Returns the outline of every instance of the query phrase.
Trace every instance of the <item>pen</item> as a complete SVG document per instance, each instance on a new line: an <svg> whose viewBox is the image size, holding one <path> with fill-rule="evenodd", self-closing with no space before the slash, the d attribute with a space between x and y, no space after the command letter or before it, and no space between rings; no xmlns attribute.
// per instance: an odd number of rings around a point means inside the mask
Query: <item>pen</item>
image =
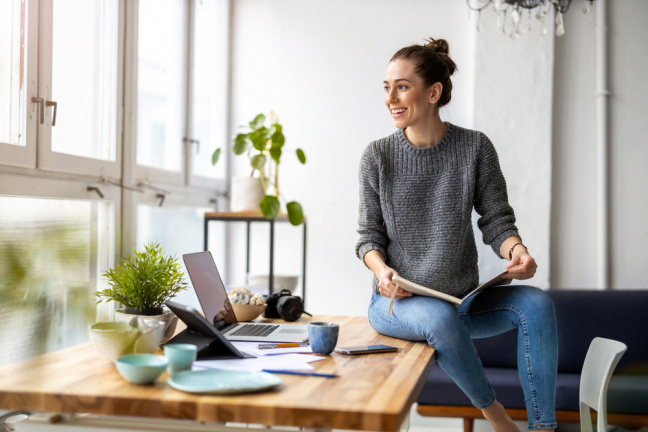
<svg viewBox="0 0 648 432"><path fill-rule="evenodd" d="M391 315L392 308L394 300L399 288L399 284L400 283L396 282L395 288L392 293L388 310L388 315Z"/></svg>
<svg viewBox="0 0 648 432"><path fill-rule="evenodd" d="M294 375L305 376L319 377L328 378L335 378L339 375L310 372L302 372L287 370L279 370L267 369L263 369L264 372L280 374Z"/></svg>
<svg viewBox="0 0 648 432"><path fill-rule="evenodd" d="M286 348L291 347L302 347L309 346L308 342L304 342L300 343L294 342L296 343L287 343L265 344L258 344L257 348L260 349Z"/></svg>

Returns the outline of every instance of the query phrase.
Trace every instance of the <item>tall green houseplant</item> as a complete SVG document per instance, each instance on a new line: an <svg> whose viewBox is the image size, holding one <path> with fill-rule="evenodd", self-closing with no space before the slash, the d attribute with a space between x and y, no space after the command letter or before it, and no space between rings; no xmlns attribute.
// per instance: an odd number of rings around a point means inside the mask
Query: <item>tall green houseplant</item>
<svg viewBox="0 0 648 432"><path fill-rule="evenodd" d="M239 133L234 137L232 151L237 155L246 155L250 158L251 178L257 172L259 176L265 195L260 204L260 210L267 219L274 219L280 211L281 206L280 201L283 197L280 192L279 183L279 167L285 142L282 126L272 112L268 115L259 114L244 127L249 130L244 133ZM289 221L296 226L303 222L303 210L301 204L295 201L286 202L286 208ZM298 148L295 153L300 163L305 164L306 158L302 149ZM217 164L222 150L217 148L212 155L212 165Z"/></svg>

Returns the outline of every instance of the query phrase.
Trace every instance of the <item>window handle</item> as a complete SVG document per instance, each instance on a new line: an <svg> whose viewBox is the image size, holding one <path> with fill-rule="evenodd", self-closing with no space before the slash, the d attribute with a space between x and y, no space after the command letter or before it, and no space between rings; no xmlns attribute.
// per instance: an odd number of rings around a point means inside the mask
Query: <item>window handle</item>
<svg viewBox="0 0 648 432"><path fill-rule="evenodd" d="M57 109L57 102L53 101L46 101L46 106L51 107L49 106L53 106L54 108L53 115L52 126L55 126Z"/></svg>
<svg viewBox="0 0 648 432"><path fill-rule="evenodd" d="M196 153L199 153L200 151L200 142L199 140L187 137L184 137L183 140L184 143L189 144L196 144Z"/></svg>
<svg viewBox="0 0 648 432"><path fill-rule="evenodd" d="M32 97L31 99L32 103L39 104L40 106L40 123L43 124L44 122L44 102L43 98L37 97Z"/></svg>

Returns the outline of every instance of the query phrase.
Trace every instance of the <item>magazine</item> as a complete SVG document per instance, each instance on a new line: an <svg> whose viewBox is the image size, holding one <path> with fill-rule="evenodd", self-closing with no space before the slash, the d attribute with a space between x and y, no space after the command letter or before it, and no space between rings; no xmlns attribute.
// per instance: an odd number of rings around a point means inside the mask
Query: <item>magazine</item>
<svg viewBox="0 0 648 432"><path fill-rule="evenodd" d="M510 284L512 280L503 278L502 275L508 272L504 272L483 283L473 290L461 298L456 297L436 290L419 285L399 276L392 276L392 282L397 287L415 294L431 297L440 298L456 305L461 305L466 300L479 292L491 287ZM397 289L393 291L396 293Z"/></svg>

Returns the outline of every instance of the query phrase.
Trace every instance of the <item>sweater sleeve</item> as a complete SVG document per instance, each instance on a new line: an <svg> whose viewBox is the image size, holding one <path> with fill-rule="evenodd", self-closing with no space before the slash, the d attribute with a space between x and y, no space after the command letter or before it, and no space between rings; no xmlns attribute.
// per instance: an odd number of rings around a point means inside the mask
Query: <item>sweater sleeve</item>
<svg viewBox="0 0 648 432"><path fill-rule="evenodd" d="M489 139L482 133L477 165L474 204L475 209L480 216L477 222L483 236L483 242L491 246L496 255L501 258L500 247L505 240L512 236L519 236L518 230L515 224L516 220L513 209L509 204L506 183L500 167L499 160L495 148Z"/></svg>
<svg viewBox="0 0 648 432"><path fill-rule="evenodd" d="M360 260L364 261L364 257L366 253L372 250L376 250L386 258L386 251L388 242L388 238L386 233L380 199L379 171L378 160L371 145L365 149L362 156L359 169L359 207L358 230L359 237L356 247L356 254Z"/></svg>

